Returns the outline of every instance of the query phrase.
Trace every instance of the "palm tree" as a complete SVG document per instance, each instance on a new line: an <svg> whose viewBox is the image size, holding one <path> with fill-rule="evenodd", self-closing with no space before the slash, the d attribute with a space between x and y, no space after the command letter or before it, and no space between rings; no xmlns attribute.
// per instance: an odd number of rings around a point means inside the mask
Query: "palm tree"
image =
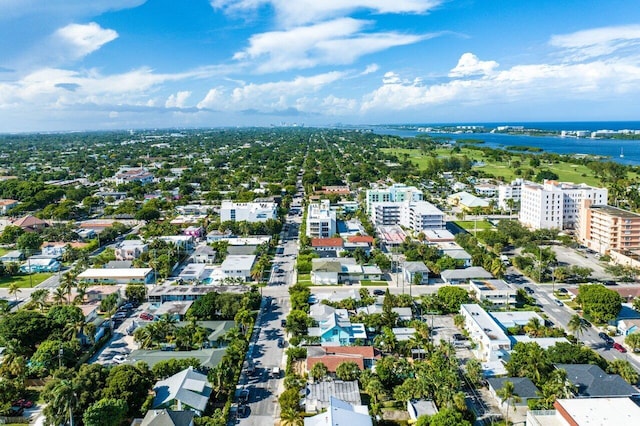
<svg viewBox="0 0 640 426"><path fill-rule="evenodd" d="M567 325L568 330L573 333L576 338L583 334L588 328L587 324L582 319L578 314L574 314L570 319Z"/></svg>
<svg viewBox="0 0 640 426"><path fill-rule="evenodd" d="M76 295L74 299L74 303L82 304L84 303L84 299L87 293L87 290L89 285L88 283L83 281L84 282L78 283L76 290Z"/></svg>
<svg viewBox="0 0 640 426"><path fill-rule="evenodd" d="M73 287L76 285L76 276L73 272L68 272L63 275L63 278L60 284L60 288L61 287L65 290L67 297L68 304L71 304L71 295Z"/></svg>
<svg viewBox="0 0 640 426"><path fill-rule="evenodd" d="M515 388L513 382L507 381L503 383L503 387L496 392L496 394L500 399L502 404L507 403L506 412L505 424L509 424L509 409L511 405L515 412L515 404L521 401L521 399L515 392Z"/></svg>
<svg viewBox="0 0 640 426"><path fill-rule="evenodd" d="M629 362L629 361L621 359L617 359L609 363L608 372L620 375L624 380L633 385L636 385L638 382L638 373Z"/></svg>
<svg viewBox="0 0 640 426"><path fill-rule="evenodd" d="M304 426L304 421L300 412L294 408L290 407L286 407L281 411L280 418L280 424L284 426Z"/></svg>
<svg viewBox="0 0 640 426"><path fill-rule="evenodd" d="M46 306L46 301L50 292L46 289L37 289L31 294L31 298L33 302L37 304L40 308L41 312L43 311L45 306Z"/></svg>
<svg viewBox="0 0 640 426"><path fill-rule="evenodd" d="M11 295L15 296L15 300L16 302L18 301L17 294L21 292L21 290L18 283L16 282L12 282L9 287L8 293Z"/></svg>
<svg viewBox="0 0 640 426"><path fill-rule="evenodd" d="M532 335L534 337L538 337L544 333L544 327L542 323L541 323L539 319L534 317L533 319L532 317L524 327L524 331L528 334Z"/></svg>
<svg viewBox="0 0 640 426"><path fill-rule="evenodd" d="M54 303L59 304L63 304L66 298L66 293L64 289L64 288L60 287L56 287L54 291L52 296Z"/></svg>
<svg viewBox="0 0 640 426"><path fill-rule="evenodd" d="M72 419L74 416L73 411L77 408L78 400L73 388L71 381L67 380L59 380L53 387L50 392L51 393L49 401L48 400L50 410L46 417L50 424L60 424L73 423Z"/></svg>

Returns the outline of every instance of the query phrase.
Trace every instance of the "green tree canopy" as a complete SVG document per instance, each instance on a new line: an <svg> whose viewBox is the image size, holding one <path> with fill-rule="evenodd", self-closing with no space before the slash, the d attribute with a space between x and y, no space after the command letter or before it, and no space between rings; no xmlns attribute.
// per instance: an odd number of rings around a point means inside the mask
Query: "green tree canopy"
<svg viewBox="0 0 640 426"><path fill-rule="evenodd" d="M147 397L150 388L152 384L152 374L148 369L138 365L119 365L112 368L109 374L103 394L104 398L112 398L125 400L128 404L127 416L135 416L140 415L141 408Z"/></svg>
<svg viewBox="0 0 640 426"><path fill-rule="evenodd" d="M464 289L456 286L445 286L439 288L437 292L437 299L444 313L456 313L460 311L460 305L468 302L469 298L468 292Z"/></svg>
<svg viewBox="0 0 640 426"><path fill-rule="evenodd" d="M576 300L582 307L585 314L597 323L603 323L615 319L620 311L622 306L622 298L618 293L599 284L591 284L589 285L581 285Z"/></svg>
<svg viewBox="0 0 640 426"><path fill-rule="evenodd" d="M40 313L35 311L19 310L17 312L8 314L0 319L0 337L4 343L13 340L17 341L19 345L29 352L33 352L38 344L46 339L49 335L51 331L51 325L48 319Z"/></svg>
<svg viewBox="0 0 640 426"><path fill-rule="evenodd" d="M85 426L119 426L125 418L127 411L127 404L123 399L105 398L97 401L88 407L86 411L84 411L83 420Z"/></svg>

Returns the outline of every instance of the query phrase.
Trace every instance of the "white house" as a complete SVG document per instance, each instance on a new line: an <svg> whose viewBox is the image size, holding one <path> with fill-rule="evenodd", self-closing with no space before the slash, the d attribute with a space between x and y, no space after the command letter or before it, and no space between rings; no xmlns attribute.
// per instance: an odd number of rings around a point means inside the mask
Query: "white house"
<svg viewBox="0 0 640 426"><path fill-rule="evenodd" d="M158 381L154 386L155 397L153 401L152 408L170 408L175 406L178 410L191 409L200 415L205 411L210 396L212 392L212 387L208 380L206 375L194 371L192 366L164 380Z"/></svg>
<svg viewBox="0 0 640 426"><path fill-rule="evenodd" d="M114 251L115 253L116 260L121 261L129 260L130 261L134 260L140 257L141 254L148 251L148 244L147 244L140 240L125 240L118 244L117 244Z"/></svg>
<svg viewBox="0 0 640 426"><path fill-rule="evenodd" d="M471 291L479 301L486 301L490 302L494 305L501 306L510 306L516 304L516 297L517 289L503 280L499 279L487 279L483 280L473 279L469 281Z"/></svg>
<svg viewBox="0 0 640 426"><path fill-rule="evenodd" d="M221 268L226 278L240 278L246 281L251 280L251 271L256 259L256 255L228 255L222 263Z"/></svg>
<svg viewBox="0 0 640 426"><path fill-rule="evenodd" d="M98 283L103 282L117 284L137 283L148 284L152 283L155 277L152 268L89 268L78 275L77 280Z"/></svg>
<svg viewBox="0 0 640 426"><path fill-rule="evenodd" d="M191 257L195 263L200 263L211 264L215 262L216 257L217 253L212 247L205 245L200 245L195 250Z"/></svg>
<svg viewBox="0 0 640 426"><path fill-rule="evenodd" d="M336 212L331 210L329 200L321 200L321 203L311 203L308 208L306 227L306 236L313 238L325 238L332 237L337 231Z"/></svg>
<svg viewBox="0 0 640 426"><path fill-rule="evenodd" d="M441 272L441 277L445 283L450 284L466 284L469 280L476 279L489 279L493 278L492 274L487 271L481 267L470 267L465 269L454 269L446 270Z"/></svg>
<svg viewBox="0 0 640 426"><path fill-rule="evenodd" d="M361 405L354 405L331 396L328 406L326 411L311 417L304 418L304 426L372 426L373 423L368 411L368 407Z"/></svg>
<svg viewBox="0 0 640 426"><path fill-rule="evenodd" d="M421 261L407 261L402 264L402 266L405 282L413 284L414 282L414 277L420 273L420 280L419 284L428 284L429 280L429 275L430 271L428 267Z"/></svg>

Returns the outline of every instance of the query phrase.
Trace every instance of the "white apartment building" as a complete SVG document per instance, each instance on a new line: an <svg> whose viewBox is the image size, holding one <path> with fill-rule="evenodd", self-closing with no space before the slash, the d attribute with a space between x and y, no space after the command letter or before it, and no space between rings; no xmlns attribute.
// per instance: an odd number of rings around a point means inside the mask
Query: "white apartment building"
<svg viewBox="0 0 640 426"><path fill-rule="evenodd" d="M415 201L423 201L423 192L419 189L413 186L408 186L404 184L393 184L391 187L372 189L366 191L366 202L367 214L371 215L372 211L372 204L375 203L396 202Z"/></svg>
<svg viewBox="0 0 640 426"><path fill-rule="evenodd" d="M272 202L257 202L237 203L227 200L221 202L220 214L221 222L231 221L263 222L269 219L277 219L277 204Z"/></svg>
<svg viewBox="0 0 640 426"><path fill-rule="evenodd" d="M116 246L114 252L116 261L131 261L137 259L143 253L148 251L148 245L142 241L138 240L124 240Z"/></svg>
<svg viewBox="0 0 640 426"><path fill-rule="evenodd" d="M505 281L500 279L488 279L486 280L470 280L470 289L479 301L486 301L498 306L515 306L517 289L513 286Z"/></svg>
<svg viewBox="0 0 640 426"><path fill-rule="evenodd" d="M306 223L306 235L311 238L327 238L331 237L337 233L336 213L330 209L330 200L321 200L320 203L312 203L309 205Z"/></svg>
<svg viewBox="0 0 640 426"><path fill-rule="evenodd" d="M518 206L521 200L521 196L522 186L525 181L520 178L515 180L514 180L509 184L503 184L498 186L498 207L503 210L508 211L510 210L509 203L507 200L513 200L514 210L518 210L517 206Z"/></svg>
<svg viewBox="0 0 640 426"><path fill-rule="evenodd" d="M426 230L440 230L445 228L445 220L444 213L431 203L425 201L409 202L385 202L372 204L371 221L376 226L389 226L398 224L406 228L419 232Z"/></svg>
<svg viewBox="0 0 640 426"><path fill-rule="evenodd" d="M552 181L545 181L544 184L525 182L522 186L519 219L522 224L532 229L550 229L573 230L579 222L579 210L583 200L592 200L593 204L602 205L607 205L608 192L607 188L599 188L586 185Z"/></svg>
<svg viewBox="0 0 640 426"><path fill-rule="evenodd" d="M480 361L496 361L502 358L505 353L511 349L511 342L509 338L497 322L478 304L463 304L459 310L465 319L465 328L469 333L470 337L477 345L473 352Z"/></svg>

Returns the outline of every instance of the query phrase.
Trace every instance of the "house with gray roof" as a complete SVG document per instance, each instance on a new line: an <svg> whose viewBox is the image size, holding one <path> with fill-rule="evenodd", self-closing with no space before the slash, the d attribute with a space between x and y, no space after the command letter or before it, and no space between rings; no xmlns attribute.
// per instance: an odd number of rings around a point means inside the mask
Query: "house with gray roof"
<svg viewBox="0 0 640 426"><path fill-rule="evenodd" d="M529 378L523 377L495 377L493 378L488 378L487 380L489 387L489 391L503 409L509 409L509 405L512 403L518 406L527 406L527 400L533 398L538 398L538 389ZM520 401L507 402L503 403L501 402L501 398L497 396L497 392L503 388L506 382L511 382L514 386L514 394L520 397Z"/></svg>
<svg viewBox="0 0 640 426"><path fill-rule="evenodd" d="M212 392L212 386L208 381L206 375L194 371L192 367L186 369L168 378L157 382L154 387L155 397L153 401L152 408L166 408L177 407L178 412L184 409L191 409L200 415L205 411L210 396Z"/></svg>
<svg viewBox="0 0 640 426"><path fill-rule="evenodd" d="M328 408L331 404L331 397L336 398L353 405L358 406L362 405L358 383L357 381L350 381L333 380L329 381L323 381L316 383L308 383L305 392L304 402L305 406L305 412L311 413L318 412Z"/></svg>
<svg viewBox="0 0 640 426"><path fill-rule="evenodd" d="M601 398L608 397L625 397L640 396L640 390L629 384L618 375L605 373L599 366L588 364L554 364L555 368L567 371L567 380L577 387L577 397Z"/></svg>
<svg viewBox="0 0 640 426"><path fill-rule="evenodd" d="M206 348L201 350L183 351L153 350L136 350L132 351L129 357L130 362L133 364L141 360L151 367L160 362L172 359L182 360L190 358L197 358L203 368L214 368L221 362L226 350L225 348Z"/></svg>
<svg viewBox="0 0 640 426"><path fill-rule="evenodd" d="M178 411L163 409L161 410L149 410L143 419L135 419L131 426L193 426L194 422L193 421L195 414L192 410Z"/></svg>
<svg viewBox="0 0 640 426"><path fill-rule="evenodd" d="M405 282L413 284L414 282L414 278L417 274L421 274L421 278L419 284L428 284L430 269L421 261L409 261L404 263L402 267L404 276Z"/></svg>

